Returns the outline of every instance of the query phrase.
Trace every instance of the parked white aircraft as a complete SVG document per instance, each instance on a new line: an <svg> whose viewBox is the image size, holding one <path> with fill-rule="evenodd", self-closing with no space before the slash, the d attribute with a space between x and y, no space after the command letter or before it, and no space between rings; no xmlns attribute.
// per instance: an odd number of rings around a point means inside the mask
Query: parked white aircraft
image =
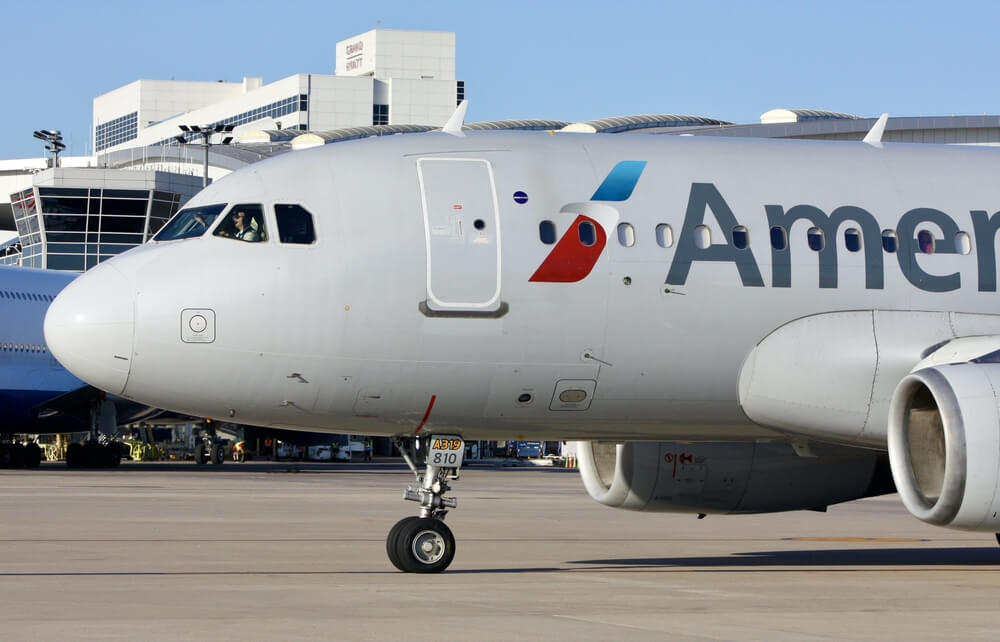
<svg viewBox="0 0 1000 642"><path fill-rule="evenodd" d="M386 539L389 558L402 571L436 572L451 563L456 542L441 519L456 500L445 495L462 462L462 439L583 439L579 461L586 490L603 504L635 510L733 514L815 508L898 489L909 512L931 524L989 532L1000 531L1000 318L996 291L1000 150L973 147L810 141L513 132L462 134L450 126L443 132L371 139L282 155L237 171L201 192L149 243L99 266L70 284L52 304L44 327L49 348L70 371L105 391L178 412L268 426L396 437L419 481L404 496L422 503L421 516L401 520Z"/></svg>

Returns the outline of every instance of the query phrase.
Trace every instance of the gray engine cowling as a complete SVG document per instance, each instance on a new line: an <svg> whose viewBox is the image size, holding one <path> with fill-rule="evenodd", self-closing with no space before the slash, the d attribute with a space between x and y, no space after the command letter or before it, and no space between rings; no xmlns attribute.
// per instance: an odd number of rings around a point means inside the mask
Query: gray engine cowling
<svg viewBox="0 0 1000 642"><path fill-rule="evenodd" d="M757 513L822 508L832 504L893 491L886 457L874 451L814 443L799 455L789 442L734 443L628 442L620 444L604 442L577 442L579 469L590 497L608 506L640 511L710 513Z"/></svg>
<svg viewBox="0 0 1000 642"><path fill-rule="evenodd" d="M1000 364L971 362L920 368L903 378L894 393L889 415L888 442L892 473L904 505L915 517L932 524L965 530L1000 532L1000 437Z"/></svg>

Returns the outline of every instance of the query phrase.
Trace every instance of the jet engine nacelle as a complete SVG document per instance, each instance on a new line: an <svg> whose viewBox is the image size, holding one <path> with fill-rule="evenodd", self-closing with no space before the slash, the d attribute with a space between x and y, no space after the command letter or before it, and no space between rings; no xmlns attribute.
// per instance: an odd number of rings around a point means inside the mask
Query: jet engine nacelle
<svg viewBox="0 0 1000 642"><path fill-rule="evenodd" d="M896 388L890 408L888 431L888 445L893 476L904 505L915 517L932 524L965 530L1000 532L1000 400L996 391L1000 388L1000 364L971 362L920 368L903 378Z"/></svg>
<svg viewBox="0 0 1000 642"><path fill-rule="evenodd" d="M643 511L707 513L757 513L807 509L821 509L832 504L893 491L887 462L884 456L873 451L814 443L793 448L788 441L750 443L629 442L620 444L604 442L577 442L579 467L586 489L595 500L612 507Z"/></svg>

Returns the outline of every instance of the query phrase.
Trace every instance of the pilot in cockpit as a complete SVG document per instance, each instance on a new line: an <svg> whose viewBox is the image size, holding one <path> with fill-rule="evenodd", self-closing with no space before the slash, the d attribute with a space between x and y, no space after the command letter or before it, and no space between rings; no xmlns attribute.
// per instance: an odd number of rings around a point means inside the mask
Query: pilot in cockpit
<svg viewBox="0 0 1000 642"><path fill-rule="evenodd" d="M215 230L215 236L232 238L249 242L260 242L267 239L264 230L263 213L259 205L235 206Z"/></svg>
<svg viewBox="0 0 1000 642"><path fill-rule="evenodd" d="M242 209L236 209L231 216L234 231L233 235L235 238L249 242L257 242L262 239L256 229L251 224L251 217Z"/></svg>

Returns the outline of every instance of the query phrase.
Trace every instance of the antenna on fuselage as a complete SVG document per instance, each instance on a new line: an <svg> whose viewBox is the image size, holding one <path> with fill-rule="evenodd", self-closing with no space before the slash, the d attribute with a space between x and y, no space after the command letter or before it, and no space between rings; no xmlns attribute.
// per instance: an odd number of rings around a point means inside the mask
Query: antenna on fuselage
<svg viewBox="0 0 1000 642"><path fill-rule="evenodd" d="M888 113L883 113L863 139L863 142L877 147L881 147L882 138L888 118Z"/></svg>
<svg viewBox="0 0 1000 642"><path fill-rule="evenodd" d="M442 128L442 132L452 135L461 137L465 136L462 130L467 109L467 100L462 100L457 107L455 111Z"/></svg>

